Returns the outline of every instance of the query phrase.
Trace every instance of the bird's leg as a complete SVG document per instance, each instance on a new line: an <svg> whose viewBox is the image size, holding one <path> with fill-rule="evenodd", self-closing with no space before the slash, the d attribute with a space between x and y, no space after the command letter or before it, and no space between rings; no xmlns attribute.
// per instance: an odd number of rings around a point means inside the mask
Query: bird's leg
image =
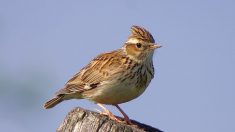
<svg viewBox="0 0 235 132"><path fill-rule="evenodd" d="M120 112L121 112L124 117L124 119L126 122L126 123L131 125L132 124L129 118L125 112L116 104L117 105L113 105L117 107Z"/></svg>
<svg viewBox="0 0 235 132"><path fill-rule="evenodd" d="M104 110L104 112L100 112L100 114L107 115L109 118L118 122L123 122L114 115L106 108L101 104L99 103L96 104Z"/></svg>

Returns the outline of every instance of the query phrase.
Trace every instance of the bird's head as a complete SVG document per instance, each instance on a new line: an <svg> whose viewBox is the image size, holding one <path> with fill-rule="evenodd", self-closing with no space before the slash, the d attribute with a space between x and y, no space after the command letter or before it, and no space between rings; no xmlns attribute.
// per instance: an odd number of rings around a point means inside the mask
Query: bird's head
<svg viewBox="0 0 235 132"><path fill-rule="evenodd" d="M131 34L128 38L128 39L125 43L123 47L123 48L129 57L136 61L141 62L145 61L147 59L152 59L153 54L155 49L160 48L161 46L157 44L155 44L155 41L153 37L150 32L143 28L138 26L132 26L131 29Z"/></svg>

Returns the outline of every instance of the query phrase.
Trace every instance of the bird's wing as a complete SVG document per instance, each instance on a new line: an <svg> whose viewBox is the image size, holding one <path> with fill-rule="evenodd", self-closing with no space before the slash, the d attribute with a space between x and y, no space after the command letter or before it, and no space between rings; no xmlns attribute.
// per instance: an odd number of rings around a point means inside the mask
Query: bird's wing
<svg viewBox="0 0 235 132"><path fill-rule="evenodd" d="M127 66L129 59L124 56L121 50L117 50L107 53L101 54L99 55L95 58L86 66L78 73L73 76L66 84L64 88L57 92L57 95L60 94L80 93L89 90L93 89L97 87L104 81L106 81L111 78L115 77L116 74L122 72Z"/></svg>

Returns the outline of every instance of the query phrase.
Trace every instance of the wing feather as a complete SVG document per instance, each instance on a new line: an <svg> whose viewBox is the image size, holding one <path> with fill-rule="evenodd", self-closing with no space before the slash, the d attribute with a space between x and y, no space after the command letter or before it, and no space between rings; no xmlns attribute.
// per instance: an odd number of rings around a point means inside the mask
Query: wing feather
<svg viewBox="0 0 235 132"><path fill-rule="evenodd" d="M120 71L123 71L123 68L127 68L122 64L125 63L126 63L126 59L124 55L121 50L116 50L111 52L102 54L99 55L95 58L85 67L78 73L73 76L66 84L64 88L57 92L57 95L60 94L79 93L98 87L103 81L106 81L112 77L116 76L115 75L115 73L120 73Z"/></svg>

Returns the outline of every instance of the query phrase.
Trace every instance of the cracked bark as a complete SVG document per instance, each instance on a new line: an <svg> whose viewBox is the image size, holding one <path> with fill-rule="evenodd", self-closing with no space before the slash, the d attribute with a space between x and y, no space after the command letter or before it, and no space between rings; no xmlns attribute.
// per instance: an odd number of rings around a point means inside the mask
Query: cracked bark
<svg viewBox="0 0 235 132"><path fill-rule="evenodd" d="M119 123L110 119L106 116L105 115L101 115L98 113L92 111L86 110L82 108L77 107L70 112L68 114L57 130L57 132L162 132L162 131L156 128L152 127L148 125L143 124L133 120L131 121L136 125L127 125L123 123Z"/></svg>

